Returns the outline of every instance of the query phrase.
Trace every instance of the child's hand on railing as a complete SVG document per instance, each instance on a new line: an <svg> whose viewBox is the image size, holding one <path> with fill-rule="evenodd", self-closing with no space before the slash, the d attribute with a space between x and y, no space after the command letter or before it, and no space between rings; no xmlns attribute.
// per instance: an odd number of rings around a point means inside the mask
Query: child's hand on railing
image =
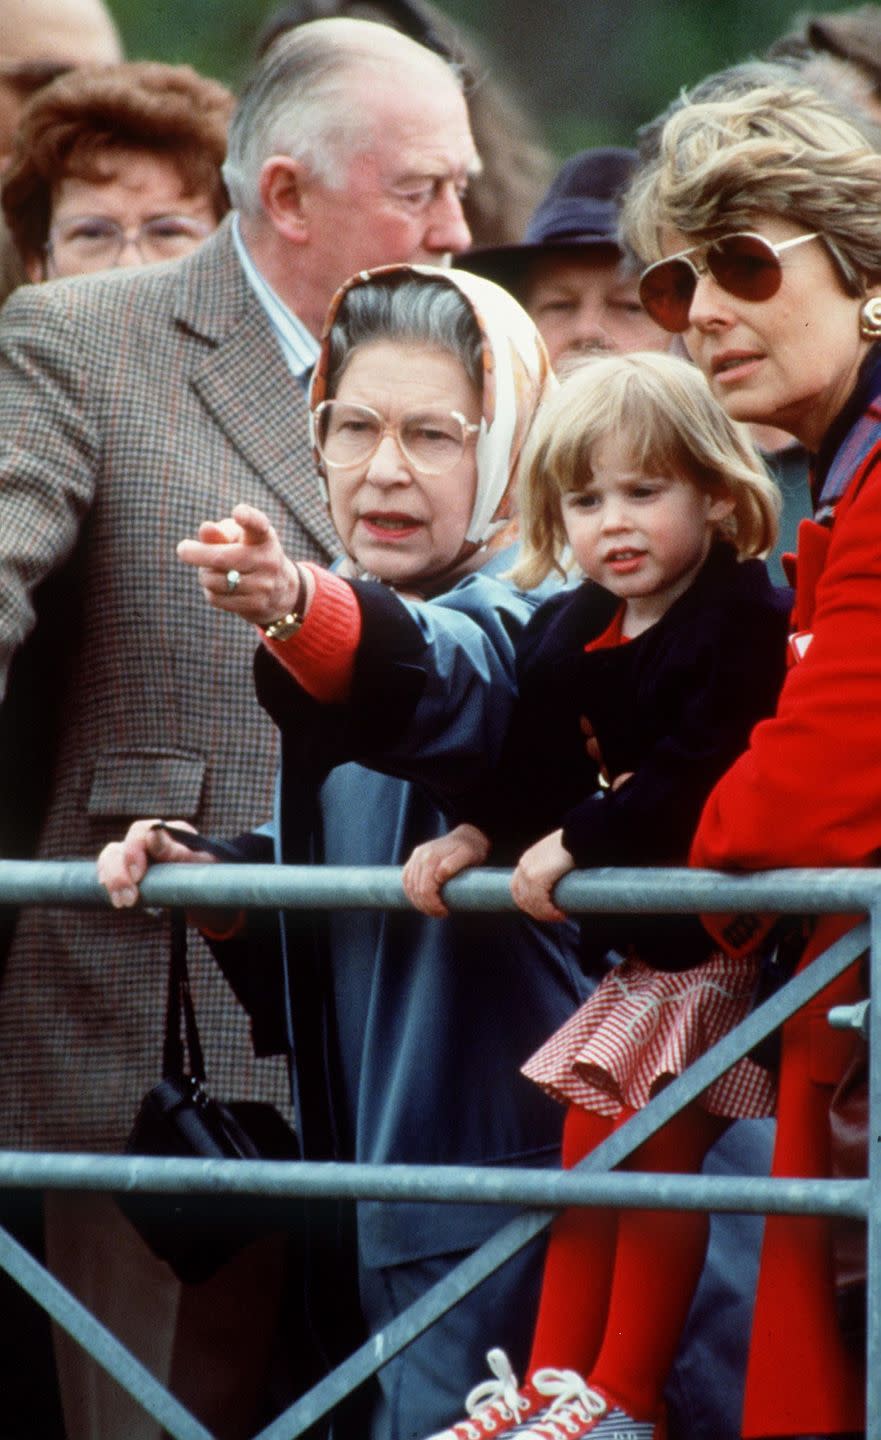
<svg viewBox="0 0 881 1440"><path fill-rule="evenodd" d="M512 878L511 893L518 906L533 918L540 921L560 921L566 918L565 913L558 908L552 898L553 889L561 877L575 868L575 860L562 844L562 828L538 841L521 856Z"/></svg>

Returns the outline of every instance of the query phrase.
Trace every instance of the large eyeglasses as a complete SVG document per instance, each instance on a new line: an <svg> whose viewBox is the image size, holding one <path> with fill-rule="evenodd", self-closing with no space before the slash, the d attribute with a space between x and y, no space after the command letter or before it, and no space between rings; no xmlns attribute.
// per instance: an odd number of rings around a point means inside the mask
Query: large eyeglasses
<svg viewBox="0 0 881 1440"><path fill-rule="evenodd" d="M59 275L111 268L117 265L126 244L130 242L135 245L144 263L177 258L191 252L211 233L211 225L190 216L171 214L151 218L138 227L126 229L112 219L96 216L73 217L59 222L51 229L46 249Z"/></svg>
<svg viewBox="0 0 881 1440"><path fill-rule="evenodd" d="M649 266L642 274L639 287L640 300L647 313L668 332L681 333L688 329L690 311L699 277L708 272L723 290L738 298L750 301L766 301L779 291L782 280L781 254L789 249L819 238L817 232L798 236L775 245L759 234L745 232L731 234L714 241L693 247Z"/></svg>
<svg viewBox="0 0 881 1440"><path fill-rule="evenodd" d="M420 410L405 415L397 422L391 422L370 407L331 399L323 401L313 410L312 421L314 442L324 462L331 468L346 468L367 464L377 451L386 434L393 436L404 459L418 471L430 474L445 472L461 461L468 439L479 431L479 424L469 423L460 412Z"/></svg>

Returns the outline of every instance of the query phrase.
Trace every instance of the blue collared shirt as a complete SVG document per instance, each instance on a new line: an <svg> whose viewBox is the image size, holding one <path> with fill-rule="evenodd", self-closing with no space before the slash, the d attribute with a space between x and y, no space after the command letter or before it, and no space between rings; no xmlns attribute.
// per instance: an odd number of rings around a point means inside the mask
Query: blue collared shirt
<svg viewBox="0 0 881 1440"><path fill-rule="evenodd" d="M285 361L298 382L306 389L311 371L318 357L320 349L318 342L296 315L281 299L256 267L241 236L238 213L232 217L232 232L235 248L246 277L268 317L271 326L279 342Z"/></svg>

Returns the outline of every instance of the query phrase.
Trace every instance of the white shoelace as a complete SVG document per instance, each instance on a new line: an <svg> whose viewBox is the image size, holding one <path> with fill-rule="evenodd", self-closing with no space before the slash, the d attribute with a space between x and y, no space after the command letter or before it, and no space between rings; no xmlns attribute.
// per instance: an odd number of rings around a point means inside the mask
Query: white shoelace
<svg viewBox="0 0 881 1440"><path fill-rule="evenodd" d="M495 1347L487 1353L487 1363L495 1378L481 1383L473 1388L466 1398L465 1407L470 1419L469 1440L482 1440L482 1435L495 1433L498 1420L509 1421L515 1418L529 1406L529 1401L520 1394L518 1380L504 1351Z"/></svg>
<svg viewBox="0 0 881 1440"><path fill-rule="evenodd" d="M536 1390L545 1395L553 1397L550 1406L532 1421L521 1433L523 1440L567 1440L568 1436L577 1434L586 1419L602 1416L607 1410L607 1404L603 1397L589 1387L576 1371L548 1368L534 1372L532 1382Z"/></svg>

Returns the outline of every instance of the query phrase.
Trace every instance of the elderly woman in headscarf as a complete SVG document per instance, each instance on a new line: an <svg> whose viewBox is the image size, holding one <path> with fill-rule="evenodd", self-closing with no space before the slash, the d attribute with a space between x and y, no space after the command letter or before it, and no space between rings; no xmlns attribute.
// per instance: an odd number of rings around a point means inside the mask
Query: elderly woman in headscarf
<svg viewBox="0 0 881 1440"><path fill-rule="evenodd" d="M396 265L352 277L332 305L311 392L314 443L321 481L346 557L335 574L285 556L264 515L244 505L178 547L181 558L197 568L208 601L251 622L261 639L256 665L257 693L281 731L282 763L274 855L281 861L401 865L416 844L439 833L459 794L492 758L503 736L512 700L513 644L537 602L500 577L513 560L512 481L523 440L551 378L543 342L519 304L491 282L464 273ZM249 964L247 936L219 943L218 955L252 1016L257 1048L293 1052L298 1124L306 1157L409 1163L557 1165L561 1127L556 1107L517 1074L521 1059L573 1010L586 988L566 933L516 915L454 915L442 925L415 914L342 911L310 919L285 915L288 997L266 954ZM480 1378L487 1321L514 1357L526 1358L541 1259L534 1248L505 1267L379 1373L381 1391L369 1432L373 1437L428 1433L457 1410L463 1380ZM357 1258L361 1308L369 1331L377 1331L505 1222L508 1212L484 1206L364 1203L357 1206ZM133 903L147 861L193 858L184 845L142 820L101 856L100 872L116 903ZM330 1281L336 1310L343 1264L337 1253Z"/></svg>

